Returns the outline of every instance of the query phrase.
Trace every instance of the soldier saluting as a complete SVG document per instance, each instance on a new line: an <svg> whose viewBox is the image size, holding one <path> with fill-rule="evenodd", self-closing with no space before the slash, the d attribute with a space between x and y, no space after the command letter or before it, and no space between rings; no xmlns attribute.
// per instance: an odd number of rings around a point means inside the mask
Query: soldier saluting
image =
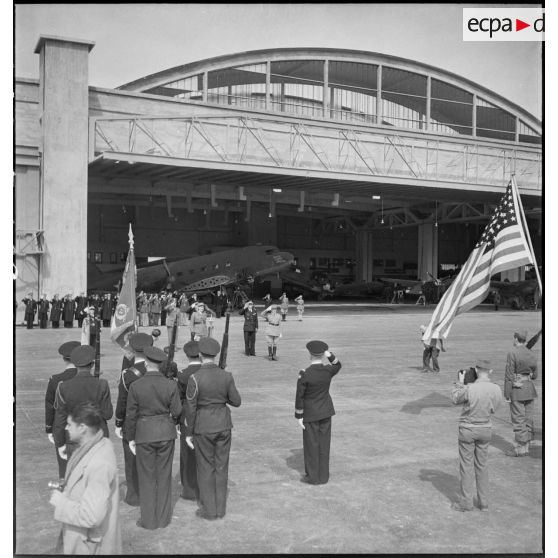
<svg viewBox="0 0 558 558"><path fill-rule="evenodd" d="M324 341L314 340L307 343L306 347L310 353L311 365L304 370L300 371L297 383L295 406L295 416L303 430L303 442L305 469L306 474L300 481L309 484L324 484L328 482L329 476L329 464L331 433L331 418L335 412L329 389L332 378L341 370L341 362L328 350L328 346ZM325 355L330 364L325 365L322 360Z"/></svg>

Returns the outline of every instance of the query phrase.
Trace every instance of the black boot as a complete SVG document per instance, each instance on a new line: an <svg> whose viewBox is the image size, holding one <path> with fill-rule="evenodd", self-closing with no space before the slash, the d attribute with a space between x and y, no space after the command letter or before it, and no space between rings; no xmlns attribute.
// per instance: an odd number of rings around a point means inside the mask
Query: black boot
<svg viewBox="0 0 558 558"><path fill-rule="evenodd" d="M276 346L273 346L272 353L272 360L278 360L276 356L276 352L277 348Z"/></svg>
<svg viewBox="0 0 558 558"><path fill-rule="evenodd" d="M268 358L269 360L273 360L273 356L272 347L268 346Z"/></svg>
<svg viewBox="0 0 558 558"><path fill-rule="evenodd" d="M284 313L282 316L282 321L286 321L286 316Z"/></svg>

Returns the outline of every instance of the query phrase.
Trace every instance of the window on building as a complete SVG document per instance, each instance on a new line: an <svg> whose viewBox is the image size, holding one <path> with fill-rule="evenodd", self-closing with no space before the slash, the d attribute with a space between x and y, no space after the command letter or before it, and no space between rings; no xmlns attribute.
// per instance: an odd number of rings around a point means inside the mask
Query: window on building
<svg viewBox="0 0 558 558"><path fill-rule="evenodd" d="M431 100L430 129L433 131L448 134L472 135L473 99L473 95L464 90L439 80L433 78L431 81Z"/></svg>
<svg viewBox="0 0 558 558"><path fill-rule="evenodd" d="M97 263L102 263L102 252L94 252L94 262Z"/></svg>
<svg viewBox="0 0 558 558"><path fill-rule="evenodd" d="M501 108L494 105L478 97L477 102L477 126L476 130L477 136L502 140L515 141L515 124L516 120L514 116L510 113Z"/></svg>
<svg viewBox="0 0 558 558"><path fill-rule="evenodd" d="M112 264L116 264L117 262L117 253L115 252L111 252L109 256L109 263Z"/></svg>

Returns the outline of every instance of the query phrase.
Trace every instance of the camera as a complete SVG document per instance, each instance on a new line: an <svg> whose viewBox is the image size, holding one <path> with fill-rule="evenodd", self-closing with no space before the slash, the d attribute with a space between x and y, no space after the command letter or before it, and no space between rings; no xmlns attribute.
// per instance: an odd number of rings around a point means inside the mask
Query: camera
<svg viewBox="0 0 558 558"><path fill-rule="evenodd" d="M476 381L478 376L477 375L475 367L471 367L467 369L460 369L458 372L458 380L461 373L464 373L463 382L464 385L475 382Z"/></svg>
<svg viewBox="0 0 558 558"><path fill-rule="evenodd" d="M64 480L62 478L61 480L53 481L49 481L48 484L48 488L51 489L56 490L63 491L65 484Z"/></svg>

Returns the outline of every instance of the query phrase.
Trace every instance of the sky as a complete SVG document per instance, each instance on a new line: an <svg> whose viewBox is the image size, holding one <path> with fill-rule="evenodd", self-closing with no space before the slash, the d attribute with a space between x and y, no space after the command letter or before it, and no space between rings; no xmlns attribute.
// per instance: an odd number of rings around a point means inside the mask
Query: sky
<svg viewBox="0 0 558 558"><path fill-rule="evenodd" d="M17 77L38 78L39 58L34 49L40 35L53 35L95 41L89 60L90 86L113 88L146 75L190 62L225 54L268 48L291 47L321 47L363 50L398 56L429 64L465 77L507 98L540 119L542 112L542 48L539 42L463 42L462 37L462 8L479 4L367 4L43 4L15 5L15 72Z"/></svg>

